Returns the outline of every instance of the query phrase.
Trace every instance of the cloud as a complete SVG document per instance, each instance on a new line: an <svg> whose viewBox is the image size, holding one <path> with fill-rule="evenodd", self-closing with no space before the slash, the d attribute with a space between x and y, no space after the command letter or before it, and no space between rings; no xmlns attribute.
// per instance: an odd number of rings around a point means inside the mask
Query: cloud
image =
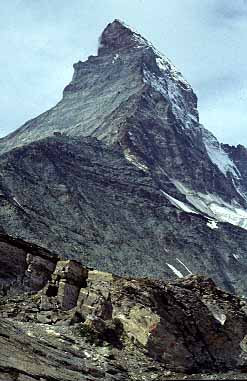
<svg viewBox="0 0 247 381"><path fill-rule="evenodd" d="M219 16L222 19L226 22L238 22L242 20L247 18L247 1L245 0L236 0L232 1L226 0L219 0L214 2L214 17L216 20Z"/></svg>
<svg viewBox="0 0 247 381"><path fill-rule="evenodd" d="M69 2L65 0L42 1L24 0L13 0L1 3L0 26L1 36L0 81L1 90L0 99L2 111L0 117L0 135L4 135L20 126L24 122L51 107L61 98L62 90L71 79L73 71L72 66L74 62L85 59L96 52L98 38L104 27L115 18L123 19L151 41L170 58L194 88L199 98L199 106L202 122L223 141L230 143L244 142L247 146L245 131L247 120L245 109L247 85L245 79L247 75L246 54L247 26L246 20L247 0L202 0L153 0L151 4L149 0L74 0ZM234 136L228 132L234 125Z"/></svg>

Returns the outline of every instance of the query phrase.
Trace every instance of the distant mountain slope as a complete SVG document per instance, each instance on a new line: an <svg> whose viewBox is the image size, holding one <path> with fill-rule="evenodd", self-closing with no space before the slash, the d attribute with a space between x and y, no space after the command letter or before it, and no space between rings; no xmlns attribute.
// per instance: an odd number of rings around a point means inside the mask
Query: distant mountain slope
<svg viewBox="0 0 247 381"><path fill-rule="evenodd" d="M102 33L97 56L74 65L75 72L71 83L65 87L63 98L55 107L25 124L15 132L0 140L0 223L4 231L50 247L66 256L79 259L84 263L106 270L124 274L160 277L168 277L174 274L182 276L190 272L209 274L222 286L232 291L246 292L245 274L246 270L247 222L247 150L243 146L233 147L219 144L216 138L199 123L196 96L191 87L173 65L146 40L123 23L115 19Z"/></svg>

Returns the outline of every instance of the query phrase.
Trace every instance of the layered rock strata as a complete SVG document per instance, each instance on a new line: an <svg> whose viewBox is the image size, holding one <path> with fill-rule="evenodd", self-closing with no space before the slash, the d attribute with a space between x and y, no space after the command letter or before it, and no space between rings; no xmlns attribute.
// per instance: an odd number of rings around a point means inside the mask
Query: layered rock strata
<svg viewBox="0 0 247 381"><path fill-rule="evenodd" d="M0 380L9 381L29 381L34 380L51 381L94 380L98 379L111 380L143 380L157 379L162 380L178 378L193 379L189 374L196 373L200 380L204 378L202 372L238 372L239 378L243 377L247 359L246 355L247 309L246 302L217 288L212 280L199 276L191 276L171 282L153 281L146 279L134 279L117 277L111 274L85 268L77 262L69 260L62 260L42 249L21 241L2 235L1 244L0 260L15 256L15 262L9 261L11 276L7 279L0 273L0 284L3 284L0 310ZM23 252L26 252L26 265L21 268L16 266L17 260L23 261ZM225 379L231 378L234 373L224 374ZM36 266L30 266L30 254Z"/></svg>

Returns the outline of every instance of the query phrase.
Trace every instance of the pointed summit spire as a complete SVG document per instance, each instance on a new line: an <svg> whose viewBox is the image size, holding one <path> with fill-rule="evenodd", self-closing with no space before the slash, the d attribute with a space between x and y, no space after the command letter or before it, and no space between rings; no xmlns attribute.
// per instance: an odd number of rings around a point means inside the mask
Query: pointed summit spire
<svg viewBox="0 0 247 381"><path fill-rule="evenodd" d="M100 37L99 42L98 55L112 53L117 50L121 49L132 48L136 47L136 48L148 45L148 43L143 37L122 21L116 19L111 23L107 25Z"/></svg>

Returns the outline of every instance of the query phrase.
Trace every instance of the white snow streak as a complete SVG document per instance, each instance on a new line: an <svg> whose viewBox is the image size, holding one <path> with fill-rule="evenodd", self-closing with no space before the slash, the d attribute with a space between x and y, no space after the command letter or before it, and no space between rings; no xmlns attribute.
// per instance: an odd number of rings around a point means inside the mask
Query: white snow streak
<svg viewBox="0 0 247 381"><path fill-rule="evenodd" d="M188 213L200 214L196 211L191 207L183 202L176 199L171 196L162 190L161 191L170 202L179 209Z"/></svg>
<svg viewBox="0 0 247 381"><path fill-rule="evenodd" d="M188 273L192 275L193 274L189 269L180 259L176 258L176 259L188 272Z"/></svg>
<svg viewBox="0 0 247 381"><path fill-rule="evenodd" d="M22 208L21 204L19 203L15 197L13 197L13 199L18 206Z"/></svg>
<svg viewBox="0 0 247 381"><path fill-rule="evenodd" d="M169 268L174 272L174 274L180 278L183 278L184 277L183 274L172 265L168 263L166 263Z"/></svg>

